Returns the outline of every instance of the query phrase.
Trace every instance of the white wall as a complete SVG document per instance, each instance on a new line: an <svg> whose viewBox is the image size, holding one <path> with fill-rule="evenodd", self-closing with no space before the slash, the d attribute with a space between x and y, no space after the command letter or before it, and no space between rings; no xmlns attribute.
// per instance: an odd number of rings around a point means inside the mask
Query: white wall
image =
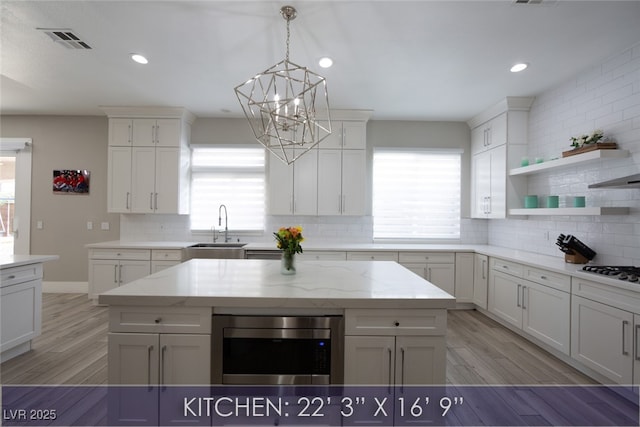
<svg viewBox="0 0 640 427"><path fill-rule="evenodd" d="M528 178L528 193L540 196L560 195L560 206L571 206L571 196L586 195L587 206L629 206L630 215L593 217L541 217L531 216L526 219L488 220L488 244L532 251L560 257L564 256L554 244L558 234L573 234L598 253L595 263L622 265L640 265L640 189L588 189L587 185L640 172L640 43L633 47L576 76L563 84L537 96L530 111L528 158L541 157L548 159L562 156L560 152L570 150L569 138L601 128L609 136L615 139L621 148L631 152L631 156L625 159L605 160L534 175Z"/></svg>

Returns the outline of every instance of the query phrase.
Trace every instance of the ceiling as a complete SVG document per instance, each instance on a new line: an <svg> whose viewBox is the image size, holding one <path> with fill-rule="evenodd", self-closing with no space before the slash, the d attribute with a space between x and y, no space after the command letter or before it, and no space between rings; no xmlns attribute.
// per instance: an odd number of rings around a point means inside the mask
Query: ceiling
<svg viewBox="0 0 640 427"><path fill-rule="evenodd" d="M286 23L279 13L280 7L289 3L298 9L298 17L291 22L291 61L306 66L326 77L331 108L373 110L374 119L464 121L507 96L533 96L562 83L570 77L640 42L640 1L599 1L543 0L541 4L516 4L514 0L436 1L287 1L0 1L1 22L0 107L3 114L103 115L100 106L183 106L200 117L241 117L241 108L232 88L285 58ZM67 49L36 28L69 28L90 46L90 50ZM134 63L128 56L134 51L150 58L147 66ZM517 74L509 72L510 65L522 61L530 63L529 69ZM334 59L333 67L325 70L316 65L319 58L326 55Z"/></svg>

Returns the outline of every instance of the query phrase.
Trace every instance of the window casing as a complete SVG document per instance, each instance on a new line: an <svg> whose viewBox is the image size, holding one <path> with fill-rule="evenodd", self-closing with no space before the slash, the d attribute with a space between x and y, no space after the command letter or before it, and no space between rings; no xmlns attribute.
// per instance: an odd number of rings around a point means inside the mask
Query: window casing
<svg viewBox="0 0 640 427"><path fill-rule="evenodd" d="M219 229L218 214L220 205L225 204L228 214L228 229L234 231L263 231L265 218L265 150L261 148L240 146L194 146L192 151L191 206L191 230L211 230L214 226Z"/></svg>
<svg viewBox="0 0 640 427"><path fill-rule="evenodd" d="M460 238L461 180L461 150L411 149L375 149L373 157L373 227L374 239L402 239L447 240Z"/></svg>

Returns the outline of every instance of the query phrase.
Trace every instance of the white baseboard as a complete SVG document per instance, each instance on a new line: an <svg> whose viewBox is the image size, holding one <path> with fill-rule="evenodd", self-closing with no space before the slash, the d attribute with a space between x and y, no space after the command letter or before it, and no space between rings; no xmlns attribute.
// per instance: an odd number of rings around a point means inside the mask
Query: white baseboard
<svg viewBox="0 0 640 427"><path fill-rule="evenodd" d="M42 281L42 293L88 293L88 282L69 282L47 281Z"/></svg>

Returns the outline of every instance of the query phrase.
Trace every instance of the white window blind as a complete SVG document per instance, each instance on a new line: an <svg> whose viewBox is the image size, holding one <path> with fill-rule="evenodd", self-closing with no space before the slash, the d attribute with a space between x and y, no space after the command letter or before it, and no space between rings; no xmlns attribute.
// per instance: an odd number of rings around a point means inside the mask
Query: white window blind
<svg viewBox="0 0 640 427"><path fill-rule="evenodd" d="M194 147L192 153L191 217L191 230L210 230L213 225L219 229L218 222L218 211L221 204L226 206L228 213L228 224L229 230L237 231L254 230L263 230L265 215L265 150L261 148L235 147Z"/></svg>
<svg viewBox="0 0 640 427"><path fill-rule="evenodd" d="M385 239L458 239L460 235L461 152L457 150L381 149L375 149L373 161L373 198L374 238Z"/></svg>

